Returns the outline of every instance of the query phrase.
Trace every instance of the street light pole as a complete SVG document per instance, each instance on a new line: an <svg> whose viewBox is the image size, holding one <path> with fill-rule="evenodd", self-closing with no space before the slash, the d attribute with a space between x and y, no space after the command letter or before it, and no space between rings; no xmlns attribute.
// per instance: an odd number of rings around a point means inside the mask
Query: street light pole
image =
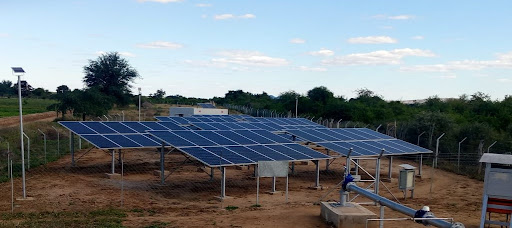
<svg viewBox="0 0 512 228"><path fill-rule="evenodd" d="M19 106L19 110L20 130L20 148L21 152L22 172L22 185L23 197L25 200L26 196L26 179L25 174L24 145L23 132L24 134L23 127L22 104L21 89L21 76L26 72L20 67L12 67L13 73L13 74L17 75L18 79L18 86Z"/></svg>
<svg viewBox="0 0 512 228"><path fill-rule="evenodd" d="M139 111L138 115L139 113L138 117L139 115L139 121L141 121L141 89L139 86L138 90L139 94L139 108L138 113Z"/></svg>

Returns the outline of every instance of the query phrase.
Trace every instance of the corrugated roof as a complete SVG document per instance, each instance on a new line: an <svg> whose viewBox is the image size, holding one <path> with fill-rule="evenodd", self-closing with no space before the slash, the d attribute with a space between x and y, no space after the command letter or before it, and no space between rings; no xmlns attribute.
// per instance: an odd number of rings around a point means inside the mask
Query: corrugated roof
<svg viewBox="0 0 512 228"><path fill-rule="evenodd" d="M504 154L500 154L487 153L483 154L480 160L480 162L486 163L503 164L512 165L512 155Z"/></svg>

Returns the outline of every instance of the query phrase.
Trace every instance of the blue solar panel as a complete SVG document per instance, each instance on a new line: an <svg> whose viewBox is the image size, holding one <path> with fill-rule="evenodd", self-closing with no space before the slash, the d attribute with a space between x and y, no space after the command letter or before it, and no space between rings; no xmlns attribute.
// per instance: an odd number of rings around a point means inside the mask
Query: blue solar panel
<svg viewBox="0 0 512 228"><path fill-rule="evenodd" d="M222 158L203 148L199 147L187 147L185 148L181 148L181 150L200 161L205 164L209 166L231 165L232 163Z"/></svg>
<svg viewBox="0 0 512 228"><path fill-rule="evenodd" d="M314 150L304 146L297 144L282 144L285 146L295 150L312 158L328 158L330 157L326 155Z"/></svg>
<svg viewBox="0 0 512 228"><path fill-rule="evenodd" d="M189 121L185 119L182 117L169 117L169 119L170 119L181 124L189 124Z"/></svg>
<svg viewBox="0 0 512 228"><path fill-rule="evenodd" d="M143 133L149 130L152 130L148 127L143 125L139 122L123 122L123 124L136 131L140 133Z"/></svg>
<svg viewBox="0 0 512 228"><path fill-rule="evenodd" d="M202 136L191 131L174 131L171 133L173 133L189 141L198 146L214 146L219 145L214 142Z"/></svg>
<svg viewBox="0 0 512 228"><path fill-rule="evenodd" d="M97 132L96 132L82 124L81 122L69 121L61 121L59 123L75 133L80 135L83 134L97 134Z"/></svg>
<svg viewBox="0 0 512 228"><path fill-rule="evenodd" d="M193 122L192 124L197 127L201 129L202 130L219 130L219 129L207 123L201 122Z"/></svg>
<svg viewBox="0 0 512 228"><path fill-rule="evenodd" d="M103 136L101 135L82 135L83 139L84 138L92 144L99 148L117 148L121 147L119 145L114 143Z"/></svg>
<svg viewBox="0 0 512 228"><path fill-rule="evenodd" d="M103 124L102 122L83 122L81 123L92 129L100 134L106 134L117 133L117 132Z"/></svg>
<svg viewBox="0 0 512 228"><path fill-rule="evenodd" d="M276 143L276 142L269 139L253 132L249 130L234 130L234 132L235 132L258 143L259 144L271 144Z"/></svg>
<svg viewBox="0 0 512 228"><path fill-rule="evenodd" d="M209 123L209 125L219 130L231 130L231 128L230 128L225 125L221 123Z"/></svg>
<svg viewBox="0 0 512 228"><path fill-rule="evenodd" d="M252 146L245 146L248 148L252 150L257 151L271 158L276 161L287 161L292 160L294 159L290 157L276 151L272 149L262 145L256 145Z"/></svg>
<svg viewBox="0 0 512 228"><path fill-rule="evenodd" d="M160 143L150 138L149 135L138 134L135 134L131 135L124 135L128 138L138 143L144 147L157 147L162 145L162 143Z"/></svg>
<svg viewBox="0 0 512 228"><path fill-rule="evenodd" d="M217 133L237 143L237 144L246 145L254 144L258 144L258 143L245 137L235 133L236 132L230 131L216 131L216 133Z"/></svg>
<svg viewBox="0 0 512 228"><path fill-rule="evenodd" d="M167 128L171 130L184 130L186 129L180 126L174 122L166 121L159 121L161 122L157 122L161 125L162 125ZM156 129L155 129L153 130L158 130Z"/></svg>
<svg viewBox="0 0 512 228"><path fill-rule="evenodd" d="M163 116L156 116L155 118L159 121L173 121L171 118Z"/></svg>
<svg viewBox="0 0 512 228"><path fill-rule="evenodd" d="M213 153L222 158L224 158L234 164L248 164L255 163L255 161L250 160L224 147L203 147L207 150Z"/></svg>
<svg viewBox="0 0 512 228"><path fill-rule="evenodd" d="M117 132L118 133L138 133L135 130L131 129L125 125L119 122L101 122L105 125L111 128Z"/></svg>
<svg viewBox="0 0 512 228"><path fill-rule="evenodd" d="M146 126L152 130L170 130L165 127L159 124L157 123L159 122L139 122L143 125Z"/></svg>
<svg viewBox="0 0 512 228"><path fill-rule="evenodd" d="M168 131L148 131L148 133L149 133L171 145L177 147L187 147L198 146L181 137Z"/></svg>
<svg viewBox="0 0 512 228"><path fill-rule="evenodd" d="M306 141L313 142L321 142L328 141L314 135L309 134L301 130L295 129L297 130L287 130L287 132L291 133L291 134L299 137L306 140Z"/></svg>
<svg viewBox="0 0 512 228"><path fill-rule="evenodd" d="M262 161L270 161L274 160L262 154L248 148L244 146L228 146L225 148L227 148L241 155L250 159L255 162Z"/></svg>
<svg viewBox="0 0 512 228"><path fill-rule="evenodd" d="M313 135L317 136L323 139L323 141L339 141L339 139L331 134L325 133L321 131L319 131L315 129L302 129L302 131L307 133Z"/></svg>
<svg viewBox="0 0 512 228"><path fill-rule="evenodd" d="M316 129L316 131L326 134L328 134L338 139L336 140L339 141L343 141L354 140L354 138L352 138L340 133L340 132L335 131L332 129Z"/></svg>
<svg viewBox="0 0 512 228"><path fill-rule="evenodd" d="M196 131L196 133L218 144L219 145L237 145L237 143L225 137L220 135L215 132L211 131Z"/></svg>
<svg viewBox="0 0 512 228"><path fill-rule="evenodd" d="M269 139L278 143L289 143L292 141L286 138L272 133L268 131L262 130L253 130L253 132L263 136Z"/></svg>
<svg viewBox="0 0 512 228"><path fill-rule="evenodd" d="M268 145L266 146L281 153L290 157L294 160L298 160L311 159L311 157L307 156L292 149L283 145Z"/></svg>
<svg viewBox="0 0 512 228"><path fill-rule="evenodd" d="M122 135L103 135L103 136L117 144L124 148L127 148L134 147L132 148L141 147L141 145Z"/></svg>
<svg viewBox="0 0 512 228"><path fill-rule="evenodd" d="M371 145L365 143L361 141L354 141L350 142L335 142L335 144L340 145L346 145L343 147L352 148L357 151L357 152L362 154L365 155L371 156L380 154L381 150L381 149Z"/></svg>

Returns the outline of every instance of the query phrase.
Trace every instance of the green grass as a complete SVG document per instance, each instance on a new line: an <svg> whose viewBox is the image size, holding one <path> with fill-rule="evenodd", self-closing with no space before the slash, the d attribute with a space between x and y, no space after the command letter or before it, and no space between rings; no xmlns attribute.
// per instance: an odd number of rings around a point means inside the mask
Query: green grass
<svg viewBox="0 0 512 228"><path fill-rule="evenodd" d="M24 98L22 104L23 114L28 114L39 113L48 111L46 107L57 102L56 100L46 99ZM19 115L19 107L18 98L0 98L0 118L4 117L15 116Z"/></svg>
<svg viewBox="0 0 512 228"><path fill-rule="evenodd" d="M6 213L0 214L0 227L113 227L123 227L122 222L127 215L123 210L115 209L106 209L102 210L98 210L89 212L52 212L30 213Z"/></svg>
<svg viewBox="0 0 512 228"><path fill-rule="evenodd" d="M232 206L230 205L224 208L229 211L233 211L239 208L236 206Z"/></svg>

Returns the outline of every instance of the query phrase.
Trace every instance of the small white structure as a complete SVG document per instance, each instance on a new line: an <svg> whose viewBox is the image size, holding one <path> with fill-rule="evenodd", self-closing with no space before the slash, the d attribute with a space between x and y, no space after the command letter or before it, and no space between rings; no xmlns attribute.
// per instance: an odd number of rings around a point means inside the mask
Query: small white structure
<svg viewBox="0 0 512 228"><path fill-rule="evenodd" d="M399 185L399 189L403 191L404 193L404 199L406 199L407 193L407 191L411 190L411 197L412 199L414 195L415 179L415 173L416 167L412 166L408 164L402 164L398 166L401 167L399 175L399 182L398 180Z"/></svg>
<svg viewBox="0 0 512 228"><path fill-rule="evenodd" d="M171 107L169 116L173 116L188 117L194 115L228 115L228 109L207 108L186 107Z"/></svg>
<svg viewBox="0 0 512 228"><path fill-rule="evenodd" d="M479 162L486 163L482 210L480 228L484 228L485 224L492 224L511 228L512 226L512 155L484 153ZM490 214L492 213L507 214L508 221L492 221ZM485 214L489 213L489 219L488 221Z"/></svg>

